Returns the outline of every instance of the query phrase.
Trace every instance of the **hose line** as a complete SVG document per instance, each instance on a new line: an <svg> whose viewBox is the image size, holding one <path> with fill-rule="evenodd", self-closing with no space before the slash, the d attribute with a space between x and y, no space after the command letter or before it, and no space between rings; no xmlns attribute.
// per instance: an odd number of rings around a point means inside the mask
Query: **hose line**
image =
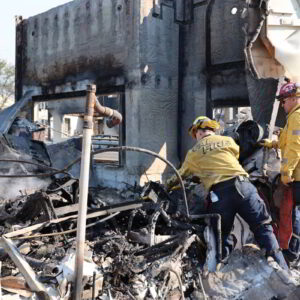
<svg viewBox="0 0 300 300"><path fill-rule="evenodd" d="M138 147L124 146L120 146L118 147L114 147L103 149L98 150L91 153L93 155L106 152L113 152L126 151L139 152L147 154L155 157L159 159L165 163L172 168L176 175L179 181L180 185L182 189L183 197L185 205L187 217L190 217L185 188L181 177L179 173L172 163L158 154L152 151L142 148ZM69 169L75 164L81 160L81 156L67 165L67 166L60 170L44 165L38 164L30 161L22 160L2 159L0 162L7 162L24 163L46 168L55 172L49 173L28 174L12 175L0 175L0 178L11 178L34 177L49 177L61 173L65 174L70 175L67 171Z"/></svg>
<svg viewBox="0 0 300 300"><path fill-rule="evenodd" d="M100 153L109 152L126 151L139 152L143 153L148 154L157 158L164 162L173 169L179 181L180 185L182 189L183 197L185 205L187 217L189 218L190 216L189 211L186 194L185 188L181 176L173 164L169 161L158 154L152 151L142 148L138 147L126 146L121 146L117 147L113 147L105 149L102 149L95 151L92 152L92 156ZM63 169L67 171L67 168Z"/></svg>

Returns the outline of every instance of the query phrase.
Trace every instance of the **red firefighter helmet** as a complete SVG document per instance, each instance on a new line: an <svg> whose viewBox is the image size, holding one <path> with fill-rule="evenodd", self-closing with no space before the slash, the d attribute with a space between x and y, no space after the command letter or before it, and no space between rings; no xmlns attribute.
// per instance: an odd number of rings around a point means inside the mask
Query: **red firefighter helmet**
<svg viewBox="0 0 300 300"><path fill-rule="evenodd" d="M276 98L280 101L284 99L290 97L297 96L299 95L299 91L298 90L300 86L299 84L291 82L287 82L281 86L279 94Z"/></svg>

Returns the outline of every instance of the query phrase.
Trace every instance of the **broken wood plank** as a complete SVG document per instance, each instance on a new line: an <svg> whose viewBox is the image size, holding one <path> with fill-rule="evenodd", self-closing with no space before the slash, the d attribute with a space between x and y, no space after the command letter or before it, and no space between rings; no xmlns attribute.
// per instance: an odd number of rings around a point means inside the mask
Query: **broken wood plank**
<svg viewBox="0 0 300 300"><path fill-rule="evenodd" d="M10 238L24 234L41 228L47 225L54 224L70 219L78 217L76 216L78 215L75 215L71 216L57 219L49 220L51 221L44 222L37 224L15 231L10 232L4 235L6 238Z"/></svg>
<svg viewBox="0 0 300 300"><path fill-rule="evenodd" d="M21 300L20 296L17 294L9 294L5 295L5 300ZM1 300L3 299L2 297Z"/></svg>
<svg viewBox="0 0 300 300"><path fill-rule="evenodd" d="M39 282L36 275L33 270L27 262L20 253L17 248L11 240L4 238L6 237L1 237L0 242L2 246L13 261L20 271L24 277L28 285L33 292L46 292L46 290L42 283Z"/></svg>
<svg viewBox="0 0 300 300"><path fill-rule="evenodd" d="M66 206L63 207L55 208L55 213L58 215L56 216L60 216L75 212L79 211L78 210L78 206L79 208L78 204L75 204Z"/></svg>
<svg viewBox="0 0 300 300"><path fill-rule="evenodd" d="M26 290L30 291L29 290L26 286L25 280L23 278L12 276L8 276L0 278L1 283L1 287L4 288L19 289Z"/></svg>
<svg viewBox="0 0 300 300"><path fill-rule="evenodd" d="M16 237L15 239L26 239L37 238L54 236L67 234L72 233L77 231L77 228L76 228L74 229L73 229L61 232L56 232L45 234L40 234L28 235L20 237ZM96 225L106 221L111 218L113 218L120 213L118 211L117 213L111 214L107 217L90 224L86 225L86 228L89 228ZM30 263L32 262L28 261L29 257L27 257L27 261ZM34 263L38 260L34 260L36 261L31 261Z"/></svg>
<svg viewBox="0 0 300 300"><path fill-rule="evenodd" d="M88 214L93 212L98 212L104 210L109 210L115 208L125 207L125 206L134 204L145 203L144 201L127 201L122 203L111 205L106 206L99 209L94 210L88 209ZM55 208L55 212L57 215L58 216L62 216L73 212L77 212L79 207L79 204L71 204L71 205Z"/></svg>
<svg viewBox="0 0 300 300"><path fill-rule="evenodd" d="M4 287L2 288L8 292L19 295L23 297L30 298L28 297L32 297L33 293L33 292L26 290L21 289L17 289ZM7 296L6 294L5 297Z"/></svg>
<svg viewBox="0 0 300 300"><path fill-rule="evenodd" d="M19 236L28 233L46 226L46 225L55 224L71 219L77 218L78 214L74 215L73 215L57 219L50 220L50 221L37 224L33 225L32 226L8 233L4 235L7 238L11 238ZM107 209L107 207L103 208L102 209L87 215L87 219L92 218L93 218L117 212L140 208L143 206L143 202L137 203L135 201L135 203L127 205L122 205L116 206L113 208Z"/></svg>

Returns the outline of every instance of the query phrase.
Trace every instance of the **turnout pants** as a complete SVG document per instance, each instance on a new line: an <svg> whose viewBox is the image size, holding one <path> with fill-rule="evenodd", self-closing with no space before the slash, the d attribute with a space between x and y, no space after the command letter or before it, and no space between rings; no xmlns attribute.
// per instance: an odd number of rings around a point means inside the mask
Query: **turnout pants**
<svg viewBox="0 0 300 300"><path fill-rule="evenodd" d="M292 183L293 197L294 204L292 212L292 228L293 232L290 240L289 245L288 251L284 253L287 254L289 260L291 261L299 259L300 251L300 181L296 181Z"/></svg>
<svg viewBox="0 0 300 300"><path fill-rule="evenodd" d="M234 247L232 239L230 235L233 226L235 215L238 213L248 224L255 238L261 249L266 249L266 256L272 256L282 268L288 269L286 262L280 249L271 224L271 218L267 211L265 204L258 194L257 190L253 184L249 182L248 178L240 176L214 185L211 190L217 195L219 201L212 202L209 208L209 213L216 213L221 215L222 237L223 246L222 248L223 254L229 253ZM216 222L213 223L214 230L216 235Z"/></svg>
<svg viewBox="0 0 300 300"><path fill-rule="evenodd" d="M292 186L287 187L281 183L280 184L279 188L282 192L283 196L284 197L280 199L280 209L278 235L279 244L282 249L288 249L289 247L289 243L291 239L293 231L292 220L293 206L294 208L293 193Z"/></svg>

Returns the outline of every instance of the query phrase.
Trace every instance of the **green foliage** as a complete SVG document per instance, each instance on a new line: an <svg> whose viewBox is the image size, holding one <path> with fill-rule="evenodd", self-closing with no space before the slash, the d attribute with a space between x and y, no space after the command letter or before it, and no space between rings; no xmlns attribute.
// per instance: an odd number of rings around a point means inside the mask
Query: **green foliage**
<svg viewBox="0 0 300 300"><path fill-rule="evenodd" d="M11 65L4 60L0 59L0 109L3 109L5 105L10 99L14 98L15 86L15 69L13 65Z"/></svg>

